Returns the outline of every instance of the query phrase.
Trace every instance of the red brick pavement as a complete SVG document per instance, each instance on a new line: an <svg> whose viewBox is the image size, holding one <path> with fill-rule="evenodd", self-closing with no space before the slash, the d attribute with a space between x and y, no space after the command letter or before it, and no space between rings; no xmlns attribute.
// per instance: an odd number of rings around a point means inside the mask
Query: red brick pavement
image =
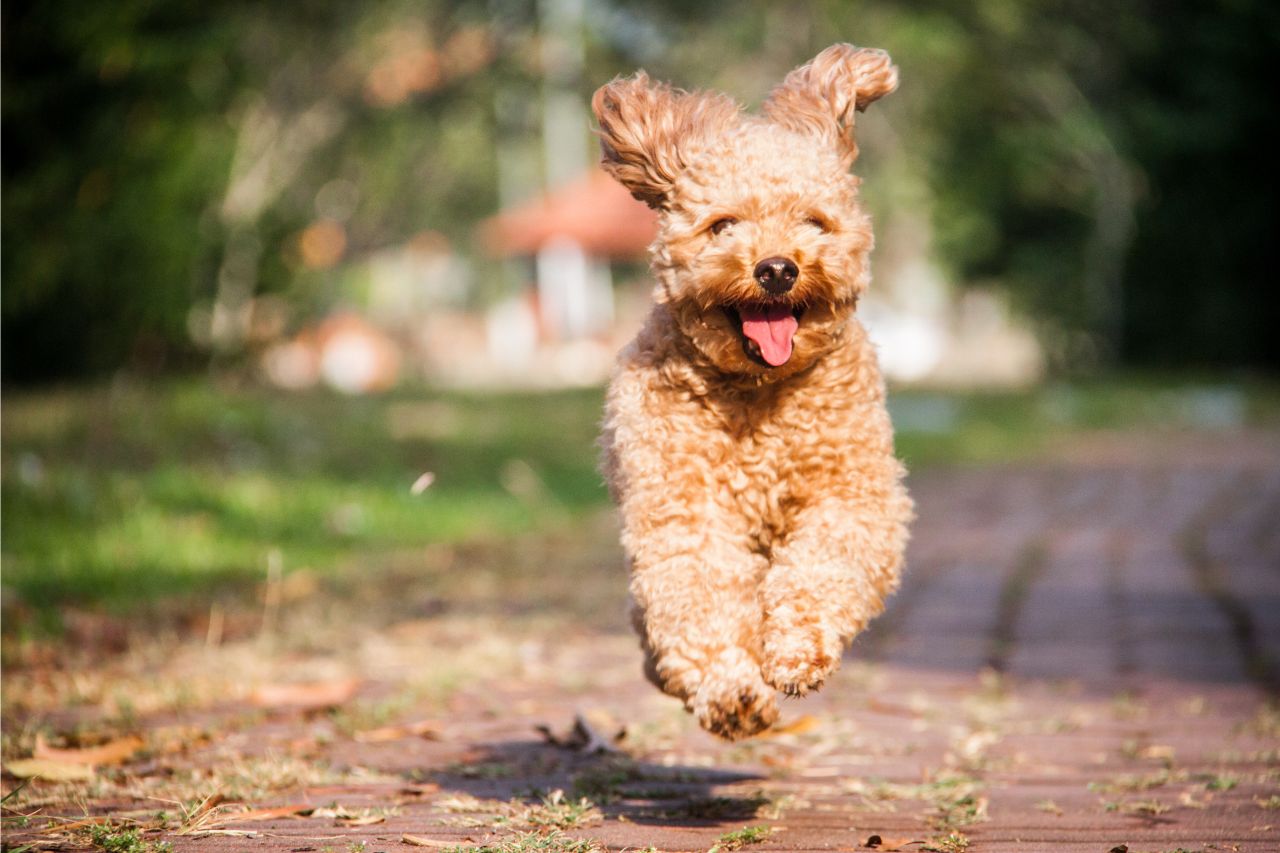
<svg viewBox="0 0 1280 853"><path fill-rule="evenodd" d="M908 842L906 850L1036 851L1280 850L1280 713L1275 706L1280 646L1280 449L1270 436L1225 447L1146 440L1122 453L1096 449L1061 463L927 471L911 481L920 508L908 578L886 615L852 648L843 671L817 696L786 705L791 731L737 745L719 744L696 730L674 704L641 682L637 649L628 635L589 628L554 640L522 680L477 679L439 719L442 737L370 745L333 735L308 755L348 774L341 784L280 792L278 801L392 809L382 823L356 828L308 818L244 824L254 835L167 835L176 850L350 850L408 850L402 834L457 844L497 843L515 830L484 809L533 789L587 792L598 801L605 819L565 830L572 838L597 839L611 849L708 850L724 832L748 825L776 828L758 850L856 850L875 834ZM627 756L590 756L549 744L533 730L538 721L562 728L582 709L608 712L628 725ZM285 716L256 722L184 759L198 766L286 743L318 722ZM403 793L408 779L425 779L441 786L424 797ZM536 673L555 673L556 683L540 682Z"/></svg>

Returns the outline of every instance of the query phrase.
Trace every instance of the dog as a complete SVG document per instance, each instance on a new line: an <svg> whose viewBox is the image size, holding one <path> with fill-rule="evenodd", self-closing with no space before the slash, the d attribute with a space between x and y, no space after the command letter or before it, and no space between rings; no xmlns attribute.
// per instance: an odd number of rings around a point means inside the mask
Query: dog
<svg viewBox="0 0 1280 853"><path fill-rule="evenodd" d="M904 486L875 352L853 310L868 284L872 229L850 169L857 156L855 114L897 87L897 70L885 52L838 43L787 75L754 116L720 93L680 91L639 73L607 83L592 96L604 169L659 213L659 234L649 250L656 284L653 308L637 338L620 354L607 394L601 443L603 474L620 511L635 623L645 655L645 675L665 692L682 700L704 729L729 741L752 736L778 720L776 691L796 697L819 688L839 665L846 644L883 610L885 597L898 586L913 506Z"/></svg>

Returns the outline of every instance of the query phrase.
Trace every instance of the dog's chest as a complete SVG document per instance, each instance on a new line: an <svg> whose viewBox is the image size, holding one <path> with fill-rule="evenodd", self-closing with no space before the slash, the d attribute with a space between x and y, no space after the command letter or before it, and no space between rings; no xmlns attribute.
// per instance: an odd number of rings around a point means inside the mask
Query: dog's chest
<svg viewBox="0 0 1280 853"><path fill-rule="evenodd" d="M801 406L775 405L761 408L737 407L731 412L718 411L713 471L718 499L747 523L752 533L766 548L780 532L789 528L792 514L807 501L814 486L814 470L841 464L839 448L825 444L830 432L825 423L830 418Z"/></svg>

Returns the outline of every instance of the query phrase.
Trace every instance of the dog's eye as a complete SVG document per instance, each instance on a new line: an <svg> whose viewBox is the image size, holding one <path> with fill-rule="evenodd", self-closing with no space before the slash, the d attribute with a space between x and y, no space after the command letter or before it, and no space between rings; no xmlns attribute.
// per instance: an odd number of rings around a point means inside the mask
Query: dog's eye
<svg viewBox="0 0 1280 853"><path fill-rule="evenodd" d="M807 224L825 233L830 231L828 224L820 218L815 216L810 216L805 220Z"/></svg>
<svg viewBox="0 0 1280 853"><path fill-rule="evenodd" d="M725 230L738 222L737 218L729 217L722 217L711 224L709 228L710 232L714 235L718 235Z"/></svg>

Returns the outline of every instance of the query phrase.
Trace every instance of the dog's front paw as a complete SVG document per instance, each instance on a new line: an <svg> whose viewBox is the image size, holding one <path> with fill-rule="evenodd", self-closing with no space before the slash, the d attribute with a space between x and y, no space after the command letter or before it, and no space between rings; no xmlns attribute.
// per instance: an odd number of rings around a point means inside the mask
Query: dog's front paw
<svg viewBox="0 0 1280 853"><path fill-rule="evenodd" d="M753 681L734 683L716 677L704 683L691 703L691 709L701 726L709 732L727 740L738 740L752 736L770 727L779 718L774 690L762 681L757 673Z"/></svg>
<svg viewBox="0 0 1280 853"><path fill-rule="evenodd" d="M816 626L786 630L771 630L766 632L763 647L762 675L766 682L789 696L801 696L820 687L826 679L839 665L843 649L841 641L836 634Z"/></svg>
<svg viewBox="0 0 1280 853"><path fill-rule="evenodd" d="M762 679L759 666L754 658L741 649L733 649L719 656L703 670L701 682L687 701L687 706L705 730L727 740L737 740L757 734L772 725L778 718L775 693Z"/></svg>

